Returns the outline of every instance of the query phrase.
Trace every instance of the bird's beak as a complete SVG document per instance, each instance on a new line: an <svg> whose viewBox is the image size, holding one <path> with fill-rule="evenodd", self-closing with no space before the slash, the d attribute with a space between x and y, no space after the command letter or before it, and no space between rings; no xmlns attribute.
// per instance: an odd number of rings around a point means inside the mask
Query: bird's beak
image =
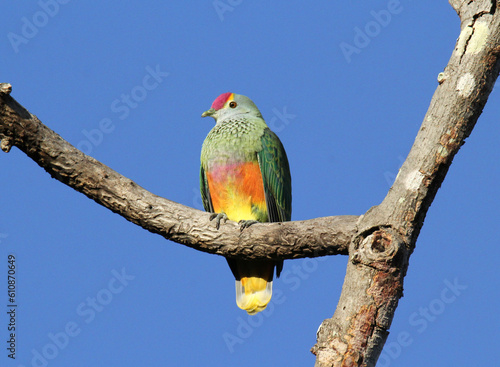
<svg viewBox="0 0 500 367"><path fill-rule="evenodd" d="M216 112L217 112L214 108L210 108L210 109L202 113L201 117L205 117L210 116L214 118L216 118Z"/></svg>

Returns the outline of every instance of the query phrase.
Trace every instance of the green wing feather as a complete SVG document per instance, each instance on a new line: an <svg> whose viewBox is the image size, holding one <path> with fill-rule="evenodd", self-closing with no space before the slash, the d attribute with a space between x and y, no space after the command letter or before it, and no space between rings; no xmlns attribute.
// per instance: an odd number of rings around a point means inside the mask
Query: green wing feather
<svg viewBox="0 0 500 367"><path fill-rule="evenodd" d="M291 220L291 204L292 200L291 189L291 178L288 160L283 146L277 135L268 128L266 128L261 138L262 149L258 154L258 159L264 185L265 197L269 222L282 222ZM283 260L275 262L277 278L279 277L283 267Z"/></svg>
<svg viewBox="0 0 500 367"><path fill-rule="evenodd" d="M212 203L207 179L203 165L201 165L200 168L200 190L203 204L205 211L210 212L214 212Z"/></svg>
<svg viewBox="0 0 500 367"><path fill-rule="evenodd" d="M269 221L274 222L291 221L291 205L292 201L291 188L291 178L288 160L282 144L277 135L268 128L266 128L261 138L262 149L258 154L258 159L263 179L265 195Z"/></svg>

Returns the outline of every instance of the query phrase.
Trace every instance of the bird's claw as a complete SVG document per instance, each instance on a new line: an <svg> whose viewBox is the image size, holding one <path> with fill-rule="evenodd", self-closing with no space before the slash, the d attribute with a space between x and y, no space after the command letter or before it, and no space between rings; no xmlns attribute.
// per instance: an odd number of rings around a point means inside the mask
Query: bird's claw
<svg viewBox="0 0 500 367"><path fill-rule="evenodd" d="M256 223L258 223L258 221L254 220L241 220L238 222L240 226L240 231L242 231L246 228L247 228Z"/></svg>
<svg viewBox="0 0 500 367"><path fill-rule="evenodd" d="M223 220L225 224L228 219L227 215L225 213L221 212L222 213L215 213L211 214L209 218L210 220L211 221L215 219L216 223L216 228L219 229L221 220Z"/></svg>

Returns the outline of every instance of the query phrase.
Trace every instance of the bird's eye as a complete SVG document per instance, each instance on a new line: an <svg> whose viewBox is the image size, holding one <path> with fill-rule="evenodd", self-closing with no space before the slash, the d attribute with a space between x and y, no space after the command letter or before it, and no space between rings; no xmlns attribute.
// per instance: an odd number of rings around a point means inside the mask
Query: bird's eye
<svg viewBox="0 0 500 367"><path fill-rule="evenodd" d="M231 101L229 104L230 109L231 108L235 108L237 107L237 103L235 101Z"/></svg>

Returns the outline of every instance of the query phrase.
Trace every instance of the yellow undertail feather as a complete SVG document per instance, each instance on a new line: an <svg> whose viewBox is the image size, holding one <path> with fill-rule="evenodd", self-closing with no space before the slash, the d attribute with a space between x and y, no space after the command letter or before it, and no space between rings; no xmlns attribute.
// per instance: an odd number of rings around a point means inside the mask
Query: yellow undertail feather
<svg viewBox="0 0 500 367"><path fill-rule="evenodd" d="M248 314L253 315L265 309L271 298L272 294L272 281L268 282L265 279L257 277L245 277L240 280L236 280L235 284L236 288L236 302L239 308L245 310Z"/></svg>

